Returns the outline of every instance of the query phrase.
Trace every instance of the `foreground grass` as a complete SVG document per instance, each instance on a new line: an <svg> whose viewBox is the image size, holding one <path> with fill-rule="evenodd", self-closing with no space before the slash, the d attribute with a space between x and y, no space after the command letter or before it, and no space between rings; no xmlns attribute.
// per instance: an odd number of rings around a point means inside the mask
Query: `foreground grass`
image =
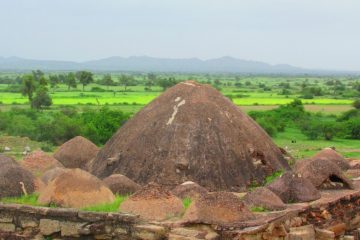
<svg viewBox="0 0 360 240"><path fill-rule="evenodd" d="M80 209L84 211L101 212L118 212L120 207L121 203L125 201L128 197L126 194L126 196L116 195L115 201L112 203L106 204L102 204L86 207Z"/></svg>
<svg viewBox="0 0 360 240"><path fill-rule="evenodd" d="M12 203L28 205L35 206L44 206L37 202L38 198L38 194L37 193L33 193L26 196L24 195L20 197L9 197L0 199L0 202L7 203Z"/></svg>

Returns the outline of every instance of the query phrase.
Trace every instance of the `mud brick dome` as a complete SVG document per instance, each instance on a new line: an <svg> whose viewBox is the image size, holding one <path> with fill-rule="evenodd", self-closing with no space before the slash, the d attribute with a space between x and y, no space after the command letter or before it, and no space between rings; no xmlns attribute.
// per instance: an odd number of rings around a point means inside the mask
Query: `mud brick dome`
<svg viewBox="0 0 360 240"><path fill-rule="evenodd" d="M238 190L243 189L254 181L261 182L268 175L280 169L289 169L288 165L279 149L261 127L218 91L209 85L200 84L194 81L185 81L169 89L146 106L116 132L97 155L90 170L94 174L102 178L106 177L114 173L122 174L140 184L146 184L153 181L161 184L176 185L188 181L195 181L209 190Z"/></svg>

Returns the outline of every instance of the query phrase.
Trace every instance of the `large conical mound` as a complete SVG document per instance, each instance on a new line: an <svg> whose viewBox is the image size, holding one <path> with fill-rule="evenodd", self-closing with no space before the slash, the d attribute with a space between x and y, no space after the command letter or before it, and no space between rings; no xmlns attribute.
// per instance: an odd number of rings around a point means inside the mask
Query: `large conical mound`
<svg viewBox="0 0 360 240"><path fill-rule="evenodd" d="M178 84L165 92L140 111L120 129L106 144L97 156L90 170L94 174L100 177L105 177L115 173L120 173L127 176L140 184L145 184L152 181L160 183L173 185L182 183L186 181L194 181L210 190L238 190L245 187L255 181L262 182L265 176L288 166L281 153L263 129L229 100L209 85L202 85L190 80Z"/></svg>

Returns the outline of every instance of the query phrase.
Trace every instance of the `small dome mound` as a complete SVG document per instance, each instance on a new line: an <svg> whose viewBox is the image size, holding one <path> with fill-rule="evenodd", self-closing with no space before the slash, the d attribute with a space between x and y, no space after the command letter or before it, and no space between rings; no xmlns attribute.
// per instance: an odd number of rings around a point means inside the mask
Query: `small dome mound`
<svg viewBox="0 0 360 240"><path fill-rule="evenodd" d="M200 195L202 195L208 193L208 191L203 187L191 181L187 181L175 187L172 191L173 194L182 199L189 198L193 200L194 200L200 197Z"/></svg>
<svg viewBox="0 0 360 240"><path fill-rule="evenodd" d="M154 183L150 183L141 189L131 196L121 204L120 209L121 212L127 212L137 214L142 218L146 220L157 220L159 221L167 219L171 217L175 217L181 215L184 210L183 204L181 200L175 196L169 191L159 185Z"/></svg>
<svg viewBox="0 0 360 240"><path fill-rule="evenodd" d="M42 182L47 185L50 182L55 179L55 178L63 173L65 173L68 169L61 167L56 167L54 168L49 170L44 173L41 178Z"/></svg>
<svg viewBox="0 0 360 240"><path fill-rule="evenodd" d="M0 166L3 166L9 164L15 164L15 165L17 164L16 160L13 159L13 158L6 156L2 154L0 154Z"/></svg>
<svg viewBox="0 0 360 240"><path fill-rule="evenodd" d="M104 179L103 180L104 184L109 187L111 191L115 194L125 195L134 193L134 192L138 191L141 187L141 186L125 176L120 174L114 174Z"/></svg>
<svg viewBox="0 0 360 240"><path fill-rule="evenodd" d="M97 146L93 143L87 139L81 136L77 136L61 145L58 149L53 156L59 161L67 168L78 168L85 169L89 161L91 161L97 154L99 150Z"/></svg>
<svg viewBox="0 0 360 240"><path fill-rule="evenodd" d="M44 204L48 205L52 203L62 207L70 207L79 208L101 204L112 203L115 199L115 197L111 191L103 184L101 180L90 174L80 169L71 169L61 174L48 184L45 188L40 194L38 201L40 204Z"/></svg>
<svg viewBox="0 0 360 240"><path fill-rule="evenodd" d="M1 162L0 169L0 198L9 197L19 197L25 193L30 194L34 192L35 188L34 184L35 180L32 174L28 171L19 166L13 159L0 155Z"/></svg>
<svg viewBox="0 0 360 240"><path fill-rule="evenodd" d="M222 225L233 224L244 221L253 219L254 217L253 213L251 213L245 205L240 198L229 192L214 192L202 195L195 201L193 201L185 213L183 218L185 222L190 223L194 223L217 224Z"/></svg>
<svg viewBox="0 0 360 240"><path fill-rule="evenodd" d="M37 150L25 156L23 160L21 162L21 166L29 171L36 176L42 177L41 176L48 170L57 167L63 167L63 165L57 160L51 156L40 150Z"/></svg>
<svg viewBox="0 0 360 240"><path fill-rule="evenodd" d="M347 170L350 169L350 165L348 161L340 154L333 149L331 148L325 148L313 156L312 159L325 159L329 160L335 164L341 169L343 170Z"/></svg>
<svg viewBox="0 0 360 240"><path fill-rule="evenodd" d="M321 197L320 193L315 187L308 179L304 178L299 175L292 172L287 172L266 187L280 197L283 202L287 203L308 202L316 200Z"/></svg>
<svg viewBox="0 0 360 240"><path fill-rule="evenodd" d="M243 199L242 199L247 206L251 208L252 207L261 207L271 211L276 210L282 210L286 208L286 207L283 201L273 192L267 188L265 187L260 187L258 188L257 188L253 191L246 194Z"/></svg>
<svg viewBox="0 0 360 240"><path fill-rule="evenodd" d="M320 189L331 189L348 188L353 189L353 185L351 181L344 175L339 167L335 163L330 160L326 159L319 159L311 158L313 159L302 160L300 166L295 167L296 173L307 179L316 187Z"/></svg>

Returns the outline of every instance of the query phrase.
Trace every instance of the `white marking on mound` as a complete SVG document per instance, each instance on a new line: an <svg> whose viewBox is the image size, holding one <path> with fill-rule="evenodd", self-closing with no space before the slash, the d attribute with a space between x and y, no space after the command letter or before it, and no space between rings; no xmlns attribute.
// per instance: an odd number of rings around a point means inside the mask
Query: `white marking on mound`
<svg viewBox="0 0 360 240"><path fill-rule="evenodd" d="M182 101L178 103L178 104L173 107L174 110L171 117L169 119L167 123L167 125L168 125L172 124L173 120L174 120L180 106L184 105L185 104L185 100L182 100Z"/></svg>
<svg viewBox="0 0 360 240"><path fill-rule="evenodd" d="M187 85L191 86L195 86L195 85L189 82L183 82L181 83Z"/></svg>
<svg viewBox="0 0 360 240"><path fill-rule="evenodd" d="M181 97L177 97L175 100L175 102L177 102L181 100Z"/></svg>
<svg viewBox="0 0 360 240"><path fill-rule="evenodd" d="M191 181L187 181L181 184L182 185L188 185L195 184L195 183Z"/></svg>

